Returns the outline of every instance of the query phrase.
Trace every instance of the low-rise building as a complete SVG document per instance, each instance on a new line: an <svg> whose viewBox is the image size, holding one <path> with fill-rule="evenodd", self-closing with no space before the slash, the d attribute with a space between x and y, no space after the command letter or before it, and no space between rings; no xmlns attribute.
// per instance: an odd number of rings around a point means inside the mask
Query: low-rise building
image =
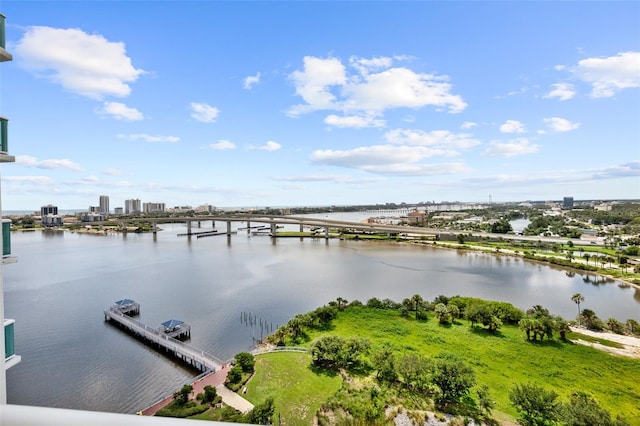
<svg viewBox="0 0 640 426"><path fill-rule="evenodd" d="M410 224L424 224L426 220L426 214L427 213L416 210L412 211L407 214L407 223Z"/></svg>

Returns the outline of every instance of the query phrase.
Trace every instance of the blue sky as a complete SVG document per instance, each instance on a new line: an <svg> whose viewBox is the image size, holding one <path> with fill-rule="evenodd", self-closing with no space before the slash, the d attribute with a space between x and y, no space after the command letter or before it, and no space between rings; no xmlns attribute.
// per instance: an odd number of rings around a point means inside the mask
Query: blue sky
<svg viewBox="0 0 640 426"><path fill-rule="evenodd" d="M6 17L7 49L15 59L0 66L0 115L9 118L9 149L17 163L1 165L3 209L36 209L49 202L65 210L97 205L99 195L109 195L111 208L124 205L124 199L138 198L143 202L164 202L167 206L211 204L217 207L327 205L433 201L507 201L531 200L640 198L640 2L386 2L48 1L2 1L0 10Z"/></svg>

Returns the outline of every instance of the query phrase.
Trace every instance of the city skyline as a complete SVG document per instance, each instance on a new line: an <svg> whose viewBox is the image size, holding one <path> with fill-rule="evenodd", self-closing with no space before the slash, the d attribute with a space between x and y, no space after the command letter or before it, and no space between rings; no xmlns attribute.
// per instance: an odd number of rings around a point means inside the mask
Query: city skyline
<svg viewBox="0 0 640 426"><path fill-rule="evenodd" d="M3 1L1 12L7 16L7 48L15 59L3 67L0 115L9 117L10 150L17 162L2 172L3 210L34 210L49 202L63 210L95 205L100 195L110 194L113 206L123 207L126 199L142 199L174 206L210 204L219 207L354 205L429 201L506 202L523 200L639 199L640 192L640 3L516 2L362 2L33 2Z"/></svg>

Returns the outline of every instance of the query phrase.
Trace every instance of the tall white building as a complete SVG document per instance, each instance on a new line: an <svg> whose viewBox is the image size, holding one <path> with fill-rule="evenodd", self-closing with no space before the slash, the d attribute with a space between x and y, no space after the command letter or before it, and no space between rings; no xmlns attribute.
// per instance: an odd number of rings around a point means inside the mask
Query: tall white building
<svg viewBox="0 0 640 426"><path fill-rule="evenodd" d="M99 198L99 205L100 213L109 214L110 211L109 206L109 197L105 195L101 195Z"/></svg>
<svg viewBox="0 0 640 426"><path fill-rule="evenodd" d="M141 203L139 199L128 199L130 200L125 200L125 211L124 209L125 214L136 214L141 212Z"/></svg>
<svg viewBox="0 0 640 426"><path fill-rule="evenodd" d="M20 356L15 354L14 337L14 328L15 320L4 318L4 298L3 269L6 264L15 262L16 258L11 256L10 233L11 219L3 219L0 231L3 248L2 262L0 264L0 316L2 335L0 339L0 353L4 357L0 359L0 405L5 405L7 401L6 376L6 370L16 364L20 361ZM8 121L5 117L0 117L0 163L10 163L15 161L14 157L8 154ZM12 61L12 55L5 50L5 16L0 13L0 62ZM0 217L2 216L1 203L1 192L0 195Z"/></svg>

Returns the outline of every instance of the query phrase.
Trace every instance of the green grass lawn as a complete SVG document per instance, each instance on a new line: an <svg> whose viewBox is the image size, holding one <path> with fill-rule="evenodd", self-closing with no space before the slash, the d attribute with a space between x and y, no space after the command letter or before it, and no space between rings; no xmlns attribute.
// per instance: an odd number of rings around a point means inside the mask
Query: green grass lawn
<svg viewBox="0 0 640 426"><path fill-rule="evenodd" d="M621 414L632 424L640 424L640 360L614 356L583 345L555 341L527 342L523 333L516 327L504 325L496 336L480 329L472 330L467 321L460 320L452 326L441 326L431 313L429 321L417 322L411 318L402 318L398 311L373 309L362 307L350 307L339 314L330 331L313 331L308 334L311 339L326 333L348 336L360 336L370 339L373 352L385 342L389 342L398 354L414 352L430 356L446 351L456 354L472 366L475 371L478 383L488 385L496 402L494 413L498 419L513 420L517 414L509 401L509 393L515 383L530 382L556 391L564 403L570 393L579 390L591 393L602 405L614 415ZM309 389L309 385L299 385Z"/></svg>
<svg viewBox="0 0 640 426"><path fill-rule="evenodd" d="M273 396L276 409L276 419L279 412L282 425L310 425L314 416L320 405L324 402L340 388L342 380L338 375L331 375L315 372L311 369L311 355L304 353L286 352L288 353L274 353L261 355L256 357L256 374L247 386L248 392L242 396L254 404L262 403L268 396Z"/></svg>

